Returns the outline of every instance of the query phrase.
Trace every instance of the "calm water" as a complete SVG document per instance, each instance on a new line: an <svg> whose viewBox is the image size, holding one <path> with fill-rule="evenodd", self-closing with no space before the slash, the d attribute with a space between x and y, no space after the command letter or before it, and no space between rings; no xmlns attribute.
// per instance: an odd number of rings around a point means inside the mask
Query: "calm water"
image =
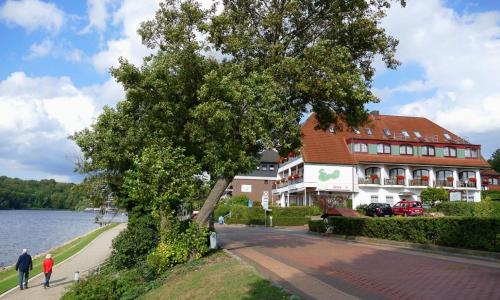
<svg viewBox="0 0 500 300"><path fill-rule="evenodd" d="M15 263L23 248L28 248L28 253L33 256L45 252L54 247L62 244L89 231L98 227L94 222L94 213L66 211L46 211L42 210L38 211L22 210L0 210L0 267L10 265Z"/></svg>

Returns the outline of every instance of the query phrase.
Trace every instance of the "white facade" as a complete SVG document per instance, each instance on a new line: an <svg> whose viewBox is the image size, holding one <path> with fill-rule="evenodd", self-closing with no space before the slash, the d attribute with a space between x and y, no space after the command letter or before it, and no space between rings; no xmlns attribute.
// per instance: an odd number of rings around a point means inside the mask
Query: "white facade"
<svg viewBox="0 0 500 300"><path fill-rule="evenodd" d="M462 168L441 166L391 165L374 164L344 165L304 163L301 157L288 161L278 169L278 183L273 190L273 197L280 206L301 205L312 205L319 201L326 201L334 204L339 201L352 200L352 208L373 202L388 203L392 205L404 199L409 200L419 200L421 191L428 187L442 186L452 194L452 199L479 202L481 198L480 191L481 180L478 168ZM474 172L476 183L461 181L459 176L463 171ZM428 170L428 179L424 181L413 176L415 170ZM367 168L376 168L379 172L378 178L367 176L365 172ZM437 176L439 171L447 171L439 174L452 174L453 180L438 180ZM390 171L394 169L401 169L397 181L395 176L390 177Z"/></svg>

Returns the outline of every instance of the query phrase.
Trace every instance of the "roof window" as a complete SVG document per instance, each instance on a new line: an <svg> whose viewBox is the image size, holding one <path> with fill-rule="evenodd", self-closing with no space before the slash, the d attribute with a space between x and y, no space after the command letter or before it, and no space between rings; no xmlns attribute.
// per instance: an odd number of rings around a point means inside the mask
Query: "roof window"
<svg viewBox="0 0 500 300"><path fill-rule="evenodd" d="M414 131L414 133L417 138L421 138L422 136L419 131Z"/></svg>
<svg viewBox="0 0 500 300"><path fill-rule="evenodd" d="M360 134L360 130L356 127L354 127L353 130L356 134Z"/></svg>
<svg viewBox="0 0 500 300"><path fill-rule="evenodd" d="M367 127L366 129L365 127L366 134L368 135L372 135L373 133L371 129L372 128Z"/></svg>
<svg viewBox="0 0 500 300"><path fill-rule="evenodd" d="M443 134L446 140L450 141L451 140L451 136L447 133L445 133Z"/></svg>
<svg viewBox="0 0 500 300"><path fill-rule="evenodd" d="M391 136L391 131L389 129L385 128L384 127L383 131L386 136Z"/></svg>
<svg viewBox="0 0 500 300"><path fill-rule="evenodd" d="M335 128L336 127L332 126L329 128L329 132L331 133L335 133Z"/></svg>
<svg viewBox="0 0 500 300"><path fill-rule="evenodd" d="M400 131L402 132L402 134L405 138L409 138L410 136L408 132L409 131L404 130Z"/></svg>

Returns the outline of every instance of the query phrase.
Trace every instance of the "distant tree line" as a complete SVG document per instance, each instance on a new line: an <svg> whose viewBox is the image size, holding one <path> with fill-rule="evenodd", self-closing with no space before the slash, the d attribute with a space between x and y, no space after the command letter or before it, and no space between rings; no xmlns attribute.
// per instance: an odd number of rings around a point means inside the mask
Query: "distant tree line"
<svg viewBox="0 0 500 300"><path fill-rule="evenodd" d="M39 181L33 180L23 180L15 178L11 178L4 176L0 176L0 209L82 209L88 205L88 201L83 190L77 184L69 183L59 183L52 179Z"/></svg>

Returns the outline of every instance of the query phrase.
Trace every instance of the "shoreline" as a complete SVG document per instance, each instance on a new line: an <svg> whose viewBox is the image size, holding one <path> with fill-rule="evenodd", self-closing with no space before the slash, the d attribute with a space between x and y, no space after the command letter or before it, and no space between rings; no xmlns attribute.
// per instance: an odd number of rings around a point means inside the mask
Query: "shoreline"
<svg viewBox="0 0 500 300"><path fill-rule="evenodd" d="M105 226L100 226L98 227L78 236L70 240L58 245L51 248L41 253L34 255L29 254L32 256L32 260L34 260L41 257L46 255L48 253L52 252L57 249L66 246L71 243L81 238L98 230ZM4 267L0 267L0 273L7 271L15 267L15 263Z"/></svg>

